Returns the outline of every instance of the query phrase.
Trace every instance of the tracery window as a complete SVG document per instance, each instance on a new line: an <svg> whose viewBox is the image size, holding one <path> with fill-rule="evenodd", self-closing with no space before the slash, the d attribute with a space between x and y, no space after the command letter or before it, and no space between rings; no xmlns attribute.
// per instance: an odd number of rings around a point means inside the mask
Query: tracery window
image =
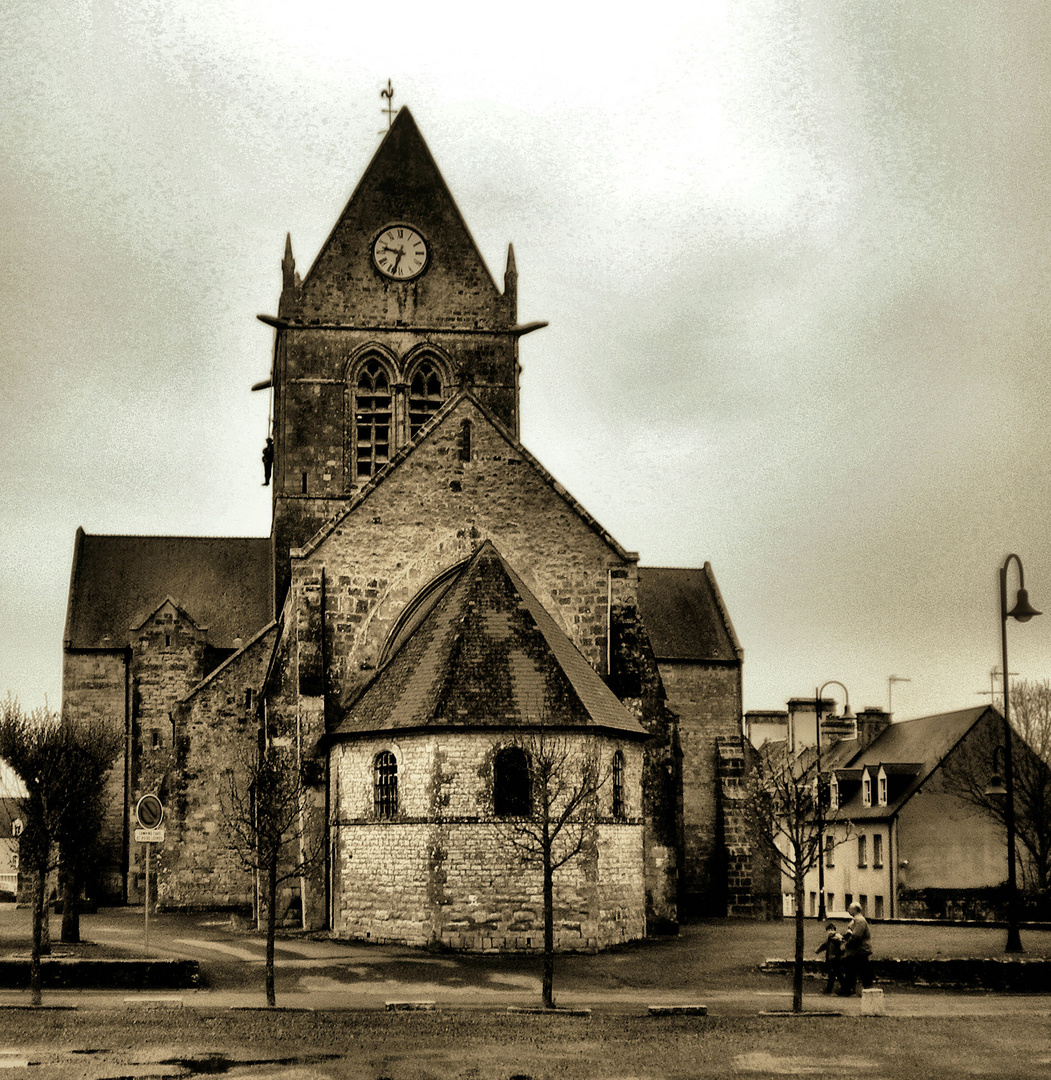
<svg viewBox="0 0 1051 1080"><path fill-rule="evenodd" d="M396 756L389 751L382 751L374 758L374 808L376 816L381 819L390 819L396 815L398 808L398 774Z"/></svg>
<svg viewBox="0 0 1051 1080"><path fill-rule="evenodd" d="M528 817L532 812L531 778L528 758L524 750L518 747L509 747L501 750L496 754L494 761L494 811L497 816Z"/></svg>
<svg viewBox="0 0 1051 1080"><path fill-rule="evenodd" d="M391 427L391 392L389 375L378 359L371 358L363 366L358 376L355 399L355 475L359 478L371 477L389 460Z"/></svg>
<svg viewBox="0 0 1051 1080"><path fill-rule="evenodd" d="M612 813L614 818L621 819L625 817L624 793L624 754L618 749L613 755L611 776L612 786Z"/></svg>
<svg viewBox="0 0 1051 1080"><path fill-rule="evenodd" d="M440 408L442 403L442 386L439 371L433 362L425 359L416 368L409 385L409 409L410 437L414 438L419 431Z"/></svg>

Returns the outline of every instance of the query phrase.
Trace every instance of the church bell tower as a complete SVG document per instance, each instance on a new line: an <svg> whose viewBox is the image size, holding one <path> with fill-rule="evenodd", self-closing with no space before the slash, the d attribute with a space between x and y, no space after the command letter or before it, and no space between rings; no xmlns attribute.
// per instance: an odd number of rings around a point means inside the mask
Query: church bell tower
<svg viewBox="0 0 1051 1080"><path fill-rule="evenodd" d="M276 603L279 610L289 582L288 552L304 543L406 449L457 388L468 387L517 438L519 433L518 338L541 324L517 325L515 256L509 245L503 292L498 289L407 107L398 113L305 279L296 273L290 238L282 262L283 285L277 317L260 316L277 330L273 366L273 527Z"/></svg>

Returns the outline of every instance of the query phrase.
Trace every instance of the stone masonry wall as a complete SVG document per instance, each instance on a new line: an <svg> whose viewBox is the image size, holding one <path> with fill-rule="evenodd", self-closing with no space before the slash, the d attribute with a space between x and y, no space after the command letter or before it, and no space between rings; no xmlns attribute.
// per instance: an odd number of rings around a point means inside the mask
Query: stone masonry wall
<svg viewBox="0 0 1051 1080"><path fill-rule="evenodd" d="M337 906L333 930L344 937L421 945L438 942L462 950L543 948L542 876L539 865L525 862L511 842L511 825L492 817L492 758L498 748L511 742L510 734L448 731L440 733L406 734L396 739L366 738L343 742L332 749L331 770L335 787L333 825ZM555 873L555 930L558 949L594 949L642 937L645 932L640 783L642 754L637 743L605 738L597 740L599 758L605 765L618 745L625 754L625 818L613 820L609 784L599 794L599 819L583 852ZM391 821L377 821L373 806L373 761L380 750L392 751L398 762L399 810Z"/></svg>
<svg viewBox="0 0 1051 1080"><path fill-rule="evenodd" d="M234 770L255 752L258 742L258 696L273 646L275 627L228 660L177 711L177 765L170 782L166 842L158 847L158 905L165 909L196 908L244 908L252 906L252 877L241 868L232 847L231 832L223 816L223 800Z"/></svg>
<svg viewBox="0 0 1051 1080"><path fill-rule="evenodd" d="M721 878L723 854L717 839L719 813L716 746L721 737L738 738L741 730L741 676L739 667L707 665L697 663L660 661L659 668L669 707L678 714L682 778L682 831L683 861L681 907L683 917L725 914L725 894Z"/></svg>
<svg viewBox="0 0 1051 1080"><path fill-rule="evenodd" d="M101 721L124 737L126 728L126 650L76 652L66 649L63 656L63 718L73 721ZM99 899L117 903L123 896L123 870L121 858L124 823L125 777L125 763L123 753L108 776L106 790L107 810L102 839L103 848L110 856L100 870Z"/></svg>
<svg viewBox="0 0 1051 1080"><path fill-rule="evenodd" d="M619 585L622 593L637 591L636 570L529 461L489 423L475 405L465 401L339 524L307 558L292 560L297 609L305 603L308 591L320 588L320 568L325 567L326 635L332 691L348 694L378 662L386 637L409 601L438 573L469 557L484 538L490 538L593 666L605 675L607 635L607 570L623 569L629 577ZM460 422L467 418L473 425L471 461L460 461Z"/></svg>

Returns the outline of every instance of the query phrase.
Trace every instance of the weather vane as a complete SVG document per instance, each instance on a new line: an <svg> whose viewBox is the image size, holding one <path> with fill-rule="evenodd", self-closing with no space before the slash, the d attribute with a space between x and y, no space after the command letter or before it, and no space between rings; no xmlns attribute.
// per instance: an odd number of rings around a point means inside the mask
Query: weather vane
<svg viewBox="0 0 1051 1080"><path fill-rule="evenodd" d="M380 93L381 97L387 99L387 104L385 108L380 111L386 113L388 121L388 130L391 128L394 111L392 101L394 93L390 78L386 89L381 89Z"/></svg>

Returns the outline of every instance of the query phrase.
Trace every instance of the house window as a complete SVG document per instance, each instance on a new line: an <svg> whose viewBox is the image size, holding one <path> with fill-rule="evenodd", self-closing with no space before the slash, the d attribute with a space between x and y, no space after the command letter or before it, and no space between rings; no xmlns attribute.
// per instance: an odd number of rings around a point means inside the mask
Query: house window
<svg viewBox="0 0 1051 1080"><path fill-rule="evenodd" d="M11 833L12 837L19 837L23 831L23 821L19 818L15 818L11 824Z"/></svg>
<svg viewBox="0 0 1051 1080"><path fill-rule="evenodd" d="M624 796L624 754L619 750L614 753L612 763L612 813L614 818L621 819L625 817Z"/></svg>
<svg viewBox="0 0 1051 1080"><path fill-rule="evenodd" d="M809 911L810 917L815 917L817 913L817 893L814 891L810 891L809 896Z"/></svg>
<svg viewBox="0 0 1051 1080"><path fill-rule="evenodd" d="M531 779L528 758L524 750L518 747L508 747L499 751L494 760L494 810L497 816L528 817L532 811Z"/></svg>
<svg viewBox="0 0 1051 1080"><path fill-rule="evenodd" d="M867 866L867 837L863 834L858 836L857 843L858 867L862 868Z"/></svg>
<svg viewBox="0 0 1051 1080"><path fill-rule="evenodd" d="M398 773L396 757L389 751L382 751L374 758L374 808L377 819L392 819L398 811Z"/></svg>
<svg viewBox="0 0 1051 1080"><path fill-rule="evenodd" d="M826 835L825 840L825 864L826 868L830 868L834 867L834 851L835 843L834 838L830 835Z"/></svg>
<svg viewBox="0 0 1051 1080"><path fill-rule="evenodd" d="M390 459L391 396L389 377L379 360L372 358L365 363L359 374L356 386L355 409L356 444L356 476L360 478L370 477Z"/></svg>
<svg viewBox="0 0 1051 1080"><path fill-rule="evenodd" d="M863 777L862 787L863 785L863 805L869 808L872 804L872 786L871 779L867 773Z"/></svg>
<svg viewBox="0 0 1051 1080"><path fill-rule="evenodd" d="M881 894L874 897L874 919L884 919L884 898Z"/></svg>
<svg viewBox="0 0 1051 1080"><path fill-rule="evenodd" d="M886 806L888 802L888 783L886 775L878 777L878 802L880 806Z"/></svg>
<svg viewBox="0 0 1051 1080"><path fill-rule="evenodd" d="M442 403L442 389L440 376L436 367L432 361L424 360L417 367L410 381L409 392L409 407L410 437L414 438L419 431L440 408Z"/></svg>
<svg viewBox="0 0 1051 1080"><path fill-rule="evenodd" d="M872 856L872 860L874 868L881 868L883 865L883 835L878 833L873 835Z"/></svg>
<svg viewBox="0 0 1051 1080"><path fill-rule="evenodd" d="M835 892L826 892L826 909L829 914L834 910Z"/></svg>
<svg viewBox="0 0 1051 1080"><path fill-rule="evenodd" d="M853 893L845 893L844 898L844 908L848 910L853 901Z"/></svg>
<svg viewBox="0 0 1051 1080"><path fill-rule="evenodd" d="M862 915L867 915L868 912L867 907L867 903L868 899L866 894L860 894L858 898L858 902L861 907L862 911Z"/></svg>

